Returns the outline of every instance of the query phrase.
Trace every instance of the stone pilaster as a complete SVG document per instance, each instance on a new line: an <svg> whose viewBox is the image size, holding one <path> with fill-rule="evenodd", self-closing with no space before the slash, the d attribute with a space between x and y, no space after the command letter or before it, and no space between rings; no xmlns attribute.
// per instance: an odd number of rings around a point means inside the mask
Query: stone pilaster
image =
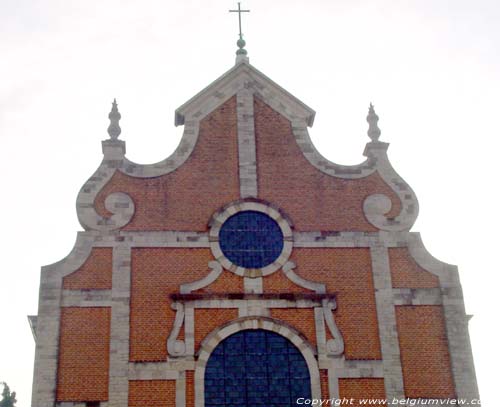
<svg viewBox="0 0 500 407"><path fill-rule="evenodd" d="M110 349L109 388L109 407L122 407L128 405L129 334L130 306L131 257L131 250L129 246L121 245L116 245L113 250L113 266L112 289L111 295L112 307Z"/></svg>
<svg viewBox="0 0 500 407"><path fill-rule="evenodd" d="M253 95L250 89L244 88L237 92L237 117L238 139L239 172L240 186L240 198L257 197L257 179L256 156Z"/></svg>
<svg viewBox="0 0 500 407"><path fill-rule="evenodd" d="M396 322L395 309L393 303L393 294L388 252L388 248L381 245L371 246L372 269L374 284L379 333L383 363L383 368L386 396L389 402L394 399L404 399L404 387Z"/></svg>
<svg viewBox="0 0 500 407"><path fill-rule="evenodd" d="M475 399L479 399L479 394L475 372L468 329L468 320L465 311L461 287L443 289L443 303L449 349L457 399L465 399L470 402Z"/></svg>
<svg viewBox="0 0 500 407"><path fill-rule="evenodd" d="M32 407L53 407L56 400L57 372L57 363L59 343L59 332L61 285L62 281L53 269L46 268L42 268L38 316L34 376L32 394Z"/></svg>

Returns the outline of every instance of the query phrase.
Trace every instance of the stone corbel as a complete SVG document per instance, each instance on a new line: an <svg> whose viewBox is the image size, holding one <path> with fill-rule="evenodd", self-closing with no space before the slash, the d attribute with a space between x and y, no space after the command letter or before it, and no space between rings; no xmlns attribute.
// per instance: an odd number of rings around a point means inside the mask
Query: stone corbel
<svg viewBox="0 0 500 407"><path fill-rule="evenodd" d="M174 302L171 307L177 311L176 314L173 328L168 338L167 343L167 350L170 355L174 357L185 356L186 354L186 345L185 341L176 339L177 338L184 323L185 317L185 313L184 304L178 302Z"/></svg>
<svg viewBox="0 0 500 407"><path fill-rule="evenodd" d="M328 328L334 339L327 340L326 345L326 349L327 355L335 356L340 355L344 352L344 341L342 336L335 322L332 311L336 308L336 303L334 299L323 299L322 304L325 321Z"/></svg>

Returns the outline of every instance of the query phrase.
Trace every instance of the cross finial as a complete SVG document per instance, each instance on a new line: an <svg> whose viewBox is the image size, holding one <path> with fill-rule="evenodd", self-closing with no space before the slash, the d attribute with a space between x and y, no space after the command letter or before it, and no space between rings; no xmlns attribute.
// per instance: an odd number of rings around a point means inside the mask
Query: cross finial
<svg viewBox="0 0 500 407"><path fill-rule="evenodd" d="M236 52L237 57L236 62L238 62L243 59L246 59L247 52L244 48L246 44L246 43L243 38L242 30L241 25L241 13L246 12L250 12L250 10L242 10L241 7L240 2L238 2L238 10L229 10L229 12L236 12L238 13L239 21L239 38L237 42L238 49Z"/></svg>

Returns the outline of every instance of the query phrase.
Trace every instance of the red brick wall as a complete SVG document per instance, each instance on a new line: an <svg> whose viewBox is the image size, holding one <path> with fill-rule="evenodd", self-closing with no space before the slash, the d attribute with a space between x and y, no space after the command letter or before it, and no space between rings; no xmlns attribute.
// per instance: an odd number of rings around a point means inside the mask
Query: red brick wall
<svg viewBox="0 0 500 407"><path fill-rule="evenodd" d="M241 293L244 291L243 282L243 278L229 271L224 270L215 281L206 287L199 290L193 291L196 293Z"/></svg>
<svg viewBox="0 0 500 407"><path fill-rule="evenodd" d="M419 266L411 256L408 248L389 248L389 254L392 283L394 288L430 288L439 287L439 278Z"/></svg>
<svg viewBox="0 0 500 407"><path fill-rule="evenodd" d="M214 330L229 321L238 318L238 309L195 309L194 315L195 319L195 352L198 351L200 344L205 337Z"/></svg>
<svg viewBox="0 0 500 407"><path fill-rule="evenodd" d="M170 407L175 406L176 394L175 392L176 388L176 384L175 380L138 380L129 382L129 394L128 407Z"/></svg>
<svg viewBox="0 0 500 407"><path fill-rule="evenodd" d="M347 359L381 359L380 343L379 339L374 287L372 277L370 252L368 248L296 248L292 253L291 259L297 264L296 273L305 279L326 284L327 292L332 293L337 293L337 310L333 312L335 319L344 338L345 344L345 354Z"/></svg>
<svg viewBox="0 0 500 407"><path fill-rule="evenodd" d="M122 229L127 230L165 230L202 231L207 229L207 224L214 212L224 205L239 198L239 189L236 108L236 97L233 97L201 121L198 141L191 155L183 165L171 173L155 178L136 178L117 172L97 196L95 203L98 213L104 216L111 215L104 207L104 199L113 192L125 192L131 196L135 205L135 213L130 223Z"/></svg>
<svg viewBox="0 0 500 407"><path fill-rule="evenodd" d="M361 406L367 404L360 404L359 399L366 399L381 400L386 398L384 383L384 379L380 378L339 378L339 394L340 398L354 399L352 406ZM379 405L387 405L385 404L376 404Z"/></svg>
<svg viewBox="0 0 500 407"><path fill-rule="evenodd" d="M288 278L286 276L282 270L279 270L263 278L263 289L264 293L311 293L312 291L299 286L294 283Z"/></svg>
<svg viewBox="0 0 500 407"><path fill-rule="evenodd" d="M57 383L57 401L104 401L108 399L109 348L111 308L83 308L69 307L61 309L60 332L60 338Z"/></svg>
<svg viewBox="0 0 500 407"><path fill-rule="evenodd" d="M303 334L312 345L316 346L316 335L314 314L314 310L312 308L294 309L276 308L271 310L271 317L285 322L293 327L298 331Z"/></svg>
<svg viewBox="0 0 500 407"><path fill-rule="evenodd" d="M213 259L209 249L179 248L133 248L132 253L130 335L130 361L164 361L167 357L166 342L173 325L176 312L170 308L171 302L169 297L170 293L178 293L180 284L197 280L204 277L211 271L208 267L208 262Z"/></svg>
<svg viewBox="0 0 500 407"><path fill-rule="evenodd" d="M332 177L318 170L309 163L298 146L293 135L290 122L259 99L254 99L258 184L259 197L277 205L289 215L298 231L328 230L337 231L376 231L377 229L366 221L363 211L363 202L367 196L377 193L386 195L392 200L393 206L388 215L392 217L399 214L401 207L399 198L377 173L361 179L351 180Z"/></svg>
<svg viewBox="0 0 500 407"><path fill-rule="evenodd" d="M112 248L93 248L89 256L82 266L77 270L63 278L63 288L66 289L76 290L91 289L112 289Z"/></svg>
<svg viewBox="0 0 500 407"><path fill-rule="evenodd" d="M443 310L441 306L396 306L396 313L405 391L406 396L412 398L450 398L455 397L448 346L444 322Z"/></svg>

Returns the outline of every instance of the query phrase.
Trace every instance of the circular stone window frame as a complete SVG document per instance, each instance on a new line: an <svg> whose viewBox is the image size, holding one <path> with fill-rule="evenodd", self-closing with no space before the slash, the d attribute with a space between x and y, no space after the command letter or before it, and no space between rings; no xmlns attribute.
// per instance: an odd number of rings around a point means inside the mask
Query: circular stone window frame
<svg viewBox="0 0 500 407"><path fill-rule="evenodd" d="M215 259L221 264L223 268L243 277L255 278L269 275L283 267L290 257L293 246L293 235L290 223L284 217L278 210L266 204L255 202L237 202L226 207L222 210L213 215L210 225L209 238L210 248ZM246 268L238 265L229 260L224 254L220 246L219 239L219 235L221 228L225 221L235 214L248 211L260 212L268 216L276 222L282 232L283 238L283 249L277 258L271 263L261 268Z"/></svg>

